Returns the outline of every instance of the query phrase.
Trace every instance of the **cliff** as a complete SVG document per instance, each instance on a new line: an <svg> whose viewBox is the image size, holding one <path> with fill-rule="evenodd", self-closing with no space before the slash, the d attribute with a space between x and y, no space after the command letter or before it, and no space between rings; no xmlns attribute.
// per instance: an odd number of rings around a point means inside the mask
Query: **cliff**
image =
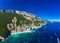
<svg viewBox="0 0 60 43"><path fill-rule="evenodd" d="M0 10L0 36L1 36L5 37L3 36L8 32L6 31L11 31L11 33L20 32L30 30L30 27L34 28L38 28L44 25L45 23L46 25L46 21L44 21L40 19L33 14L22 11L15 10L17 11L9 10Z"/></svg>

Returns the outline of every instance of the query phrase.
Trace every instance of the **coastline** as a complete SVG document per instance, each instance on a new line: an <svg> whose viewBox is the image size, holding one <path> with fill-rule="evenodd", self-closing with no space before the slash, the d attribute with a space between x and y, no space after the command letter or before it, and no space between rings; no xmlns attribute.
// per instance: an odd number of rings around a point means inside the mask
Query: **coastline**
<svg viewBox="0 0 60 43"><path fill-rule="evenodd" d="M30 33L34 31L30 30L25 30L27 31L20 32L12 33L11 35L23 33L29 32ZM38 29L47 24L47 23L46 21L43 25L36 27L32 27L32 29ZM29 29L30 29L30 28L29 27Z"/></svg>
<svg viewBox="0 0 60 43"><path fill-rule="evenodd" d="M12 33L11 35L23 33L29 32L29 33L33 32L30 30L29 31L25 31L21 32Z"/></svg>
<svg viewBox="0 0 60 43"><path fill-rule="evenodd" d="M48 23L46 21L44 24L36 27L31 27L34 29L40 28Z"/></svg>

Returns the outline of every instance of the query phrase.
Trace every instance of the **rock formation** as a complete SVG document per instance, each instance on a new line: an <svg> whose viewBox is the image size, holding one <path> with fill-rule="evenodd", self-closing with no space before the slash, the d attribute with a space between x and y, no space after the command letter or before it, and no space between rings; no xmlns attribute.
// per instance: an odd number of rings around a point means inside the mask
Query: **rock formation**
<svg viewBox="0 0 60 43"><path fill-rule="evenodd" d="M36 17L34 14L23 11L15 10L0 10L0 22L1 20L0 24L1 22L0 26L1 30L0 31L2 30L1 34L3 37L6 31L7 31L6 29L6 25L7 23L7 28L10 32L11 30L11 33L21 32L30 30L30 28L39 28L45 24L46 24L46 21L44 21ZM12 20L12 18L13 18L13 19Z"/></svg>
<svg viewBox="0 0 60 43"><path fill-rule="evenodd" d="M8 24L7 25L8 30L12 31L10 32L13 33L17 32L16 28L17 29L16 21L17 23L17 18L15 16L12 20L12 23Z"/></svg>

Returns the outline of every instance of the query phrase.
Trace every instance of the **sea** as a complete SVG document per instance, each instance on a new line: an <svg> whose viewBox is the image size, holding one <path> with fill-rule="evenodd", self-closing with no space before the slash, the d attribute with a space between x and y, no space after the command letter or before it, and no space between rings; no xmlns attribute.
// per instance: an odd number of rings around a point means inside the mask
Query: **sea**
<svg viewBox="0 0 60 43"><path fill-rule="evenodd" d="M5 43L60 43L60 22L48 22L48 23L40 28L32 30L32 32L25 32L17 34L12 35L8 38L9 39L4 42Z"/></svg>

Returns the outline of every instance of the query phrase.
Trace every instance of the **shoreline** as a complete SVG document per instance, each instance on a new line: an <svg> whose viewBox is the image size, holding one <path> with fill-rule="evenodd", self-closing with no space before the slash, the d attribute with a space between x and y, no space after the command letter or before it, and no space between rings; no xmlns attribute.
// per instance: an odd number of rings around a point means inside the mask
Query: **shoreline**
<svg viewBox="0 0 60 43"><path fill-rule="evenodd" d="M21 32L12 33L11 35L22 33L26 33L27 32L31 33L32 31L30 29L29 31L25 31Z"/></svg>
<svg viewBox="0 0 60 43"><path fill-rule="evenodd" d="M34 31L30 30L27 30L27 31L20 32L12 33L11 35L22 33L29 32L29 33ZM46 23L42 25L37 27L32 27L32 29L38 29L47 24L47 22L44 22Z"/></svg>

